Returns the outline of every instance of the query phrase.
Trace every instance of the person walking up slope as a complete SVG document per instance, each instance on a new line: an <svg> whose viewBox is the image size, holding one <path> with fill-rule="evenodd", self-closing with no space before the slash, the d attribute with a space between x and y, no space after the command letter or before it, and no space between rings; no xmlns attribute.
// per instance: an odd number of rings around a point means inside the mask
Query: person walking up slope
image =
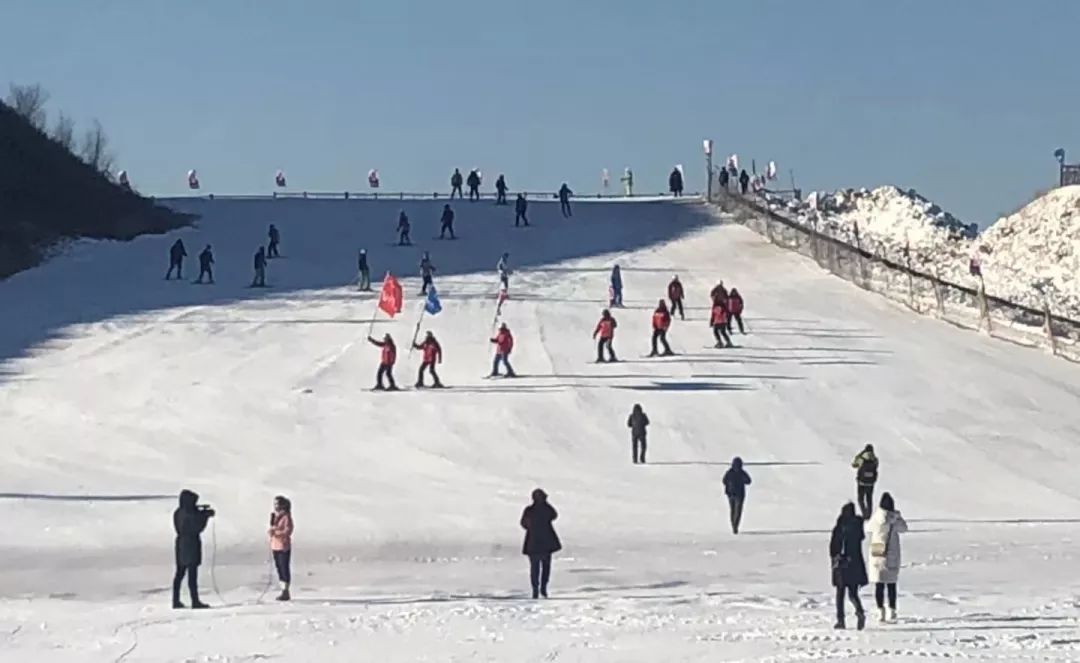
<svg viewBox="0 0 1080 663"><path fill-rule="evenodd" d="M520 526L526 531L522 551L530 559L530 580L533 598L548 597L548 585L550 580L552 555L562 549L562 545L552 523L558 518L558 513L547 501L547 495L542 489L538 488L532 492L532 504L525 508L520 519Z"/></svg>
<svg viewBox="0 0 1080 663"><path fill-rule="evenodd" d="M679 278L676 274L668 286L668 297L670 301L670 313L673 317L677 311L681 320L685 320L684 307L683 308L684 288Z"/></svg>
<svg viewBox="0 0 1080 663"><path fill-rule="evenodd" d="M495 344L496 348L493 364L492 371L489 377L498 377L500 363L506 367L506 377L517 377L509 361L509 356L513 350L514 340L512 334L505 322L500 327L495 337L490 339L491 343Z"/></svg>
<svg viewBox="0 0 1080 663"><path fill-rule="evenodd" d="M852 466L856 471L857 493L857 501L864 520L870 518L873 510L873 495L878 476L879 461L876 455L872 444L867 444L863 450L853 458Z"/></svg>
<svg viewBox="0 0 1080 663"><path fill-rule="evenodd" d="M386 333L382 341L379 341L368 335L368 341L377 347L381 348L380 364L377 373L377 381L374 389L380 391L384 390L393 391L397 391L398 389L393 376L393 368L396 361L396 346L390 334ZM388 387L384 387L383 382L384 375L388 381Z"/></svg>
<svg viewBox="0 0 1080 663"><path fill-rule="evenodd" d="M281 587L281 593L275 598L279 601L287 601L291 599L290 593L291 577L291 538L294 528L290 500L284 496L279 495L274 498L273 509L270 519L270 527L268 531L273 559Z"/></svg>
<svg viewBox="0 0 1080 663"><path fill-rule="evenodd" d="M896 508L892 495L887 492L882 494L880 505L866 524L866 529L869 534L869 546L870 558L867 567L870 582L875 583L875 596L879 621L891 623L895 622L897 617L897 586L902 559L901 552L900 534L908 532L908 524ZM888 607L884 606L886 591L888 596Z"/></svg>
<svg viewBox="0 0 1080 663"><path fill-rule="evenodd" d="M174 269L176 270L178 279L182 279L182 269L183 259L187 256L186 249L181 239L177 239L170 249L170 265L166 275L165 280L170 280Z"/></svg>
<svg viewBox="0 0 1080 663"><path fill-rule="evenodd" d="M214 284L213 272L214 258L211 245L208 244L199 255L200 269L199 275L195 283L202 284L204 276L207 276L209 284Z"/></svg>
<svg viewBox="0 0 1080 663"><path fill-rule="evenodd" d="M593 335L594 340L599 337L597 348L597 356L596 363L604 363L604 351L606 347L608 358L607 362L616 362L617 360L613 348L613 340L617 323L608 309L603 309L601 318L598 322Z"/></svg>
<svg viewBox="0 0 1080 663"><path fill-rule="evenodd" d="M860 587L867 585L867 574L862 551L863 532L862 521L856 514L854 505L849 502L844 505L832 531L829 548L832 568L832 583L836 590L835 604L837 620L834 629L846 629L845 610L844 603L846 594L855 608L857 619L857 629L862 630L865 626L865 613L858 594Z"/></svg>
<svg viewBox="0 0 1080 663"><path fill-rule="evenodd" d="M658 340L663 346L664 350L661 356L671 356L673 353L666 338L666 335L671 323L671 316L667 309L666 302L661 299L658 303L658 307L654 312L652 318L652 324L653 332L651 342L651 351L649 357L654 357L658 356Z"/></svg>
<svg viewBox="0 0 1080 663"><path fill-rule="evenodd" d="M435 369L436 364L442 362L442 353L441 346L434 336L433 332L428 331L423 341L419 343L414 343L414 348L423 352L422 362L419 369L417 381L415 386L418 388L425 388L424 377L425 370L429 371L433 379L433 386L436 388L444 388Z"/></svg>
<svg viewBox="0 0 1080 663"><path fill-rule="evenodd" d="M530 225L526 215L528 206L528 202L523 193L519 193L516 200L515 207L515 228L522 224L526 227Z"/></svg>
<svg viewBox="0 0 1080 663"><path fill-rule="evenodd" d="M729 503L730 520L733 534L738 534L746 496L746 487L752 483L751 478L743 468L743 460L739 457L734 457L730 467L723 476L722 482L725 488L725 494Z"/></svg>
<svg viewBox="0 0 1080 663"><path fill-rule="evenodd" d="M634 464L646 464L647 438L647 428L650 424L649 419L640 404L635 404L632 409L627 421L627 425L631 430L633 461Z"/></svg>

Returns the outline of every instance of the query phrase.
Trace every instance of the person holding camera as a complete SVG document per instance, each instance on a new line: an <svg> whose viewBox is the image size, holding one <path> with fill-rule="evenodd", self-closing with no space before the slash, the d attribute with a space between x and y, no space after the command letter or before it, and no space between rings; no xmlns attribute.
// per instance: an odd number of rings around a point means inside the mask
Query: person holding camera
<svg viewBox="0 0 1080 663"><path fill-rule="evenodd" d="M294 528L291 510L291 501L285 496L279 495L274 498L273 511L270 517L270 527L268 532L270 539L270 545L274 562L282 590L276 601L287 601L291 599L290 593L291 575L291 538Z"/></svg>
<svg viewBox="0 0 1080 663"><path fill-rule="evenodd" d="M199 600L197 573L202 560L201 534L204 530L209 519L216 514L208 505L198 505L199 495L185 488L179 495L179 505L173 515L173 523L176 534L175 545L176 570L172 587L172 607L177 610L185 607L180 600L180 590L183 579L187 576L192 609L204 609L210 607Z"/></svg>

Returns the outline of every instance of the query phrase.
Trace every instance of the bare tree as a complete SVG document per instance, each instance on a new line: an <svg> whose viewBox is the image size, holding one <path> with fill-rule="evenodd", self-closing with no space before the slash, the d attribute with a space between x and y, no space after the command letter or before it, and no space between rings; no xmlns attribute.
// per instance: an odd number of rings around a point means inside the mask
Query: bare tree
<svg viewBox="0 0 1080 663"><path fill-rule="evenodd" d="M108 149L108 139L100 122L95 119L93 123L93 128L87 131L84 136L81 156L84 162L99 172L111 178L111 170L113 165L114 157Z"/></svg>
<svg viewBox="0 0 1080 663"><path fill-rule="evenodd" d="M66 149L70 152L74 153L75 145L75 138L74 133L75 127L75 123L73 119L61 111L56 120L51 136L54 141Z"/></svg>
<svg viewBox="0 0 1080 663"><path fill-rule="evenodd" d="M9 89L9 94L7 102L17 114L23 117L39 130L44 130L46 123L46 113L44 107L49 98L49 94L38 84L28 85L10 84Z"/></svg>

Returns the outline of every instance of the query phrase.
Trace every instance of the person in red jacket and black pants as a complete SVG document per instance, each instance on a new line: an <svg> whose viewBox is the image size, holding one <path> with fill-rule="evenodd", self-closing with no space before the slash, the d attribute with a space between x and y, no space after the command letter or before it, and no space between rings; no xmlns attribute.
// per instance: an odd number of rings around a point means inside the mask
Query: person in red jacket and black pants
<svg viewBox="0 0 1080 663"><path fill-rule="evenodd" d="M744 301L741 295L736 288L732 288L728 297L728 304L729 316L727 324L727 328L729 333L733 332L732 325L733 320L737 323L740 334L746 334L741 315L744 308Z"/></svg>
<svg viewBox="0 0 1080 663"><path fill-rule="evenodd" d="M597 363L604 363L604 351L606 347L608 357L607 362L616 362L617 360L612 345L614 334L617 324L615 320L608 309L604 309L601 317L594 331L593 338L599 337L597 348Z"/></svg>
<svg viewBox="0 0 1080 663"><path fill-rule="evenodd" d="M729 314L726 301L717 297L714 301L711 316L711 324L716 342L715 348L733 347L730 337L727 330Z"/></svg>
<svg viewBox="0 0 1080 663"><path fill-rule="evenodd" d="M667 341L666 336L667 331L671 323L671 318L664 300L659 300L657 308L652 317L652 322L653 332L652 336L650 357L654 357L659 355L658 348L658 340L663 346L664 350L661 356L671 356L673 353Z"/></svg>
<svg viewBox="0 0 1080 663"><path fill-rule="evenodd" d="M682 284L676 274L668 286L668 297L671 302L670 309L670 313L673 317L677 312L681 320L685 320L683 305L684 291Z"/></svg>
<svg viewBox="0 0 1080 663"><path fill-rule="evenodd" d="M438 388L443 388L444 386L436 372L435 367L436 363L441 363L442 359L442 350L432 331L428 331L423 341L419 343L414 343L414 348L423 352L422 362L418 374L418 378L415 386L418 388L425 388L424 377L425 369L429 371L434 381L433 387Z"/></svg>
<svg viewBox="0 0 1080 663"><path fill-rule="evenodd" d="M383 340L379 341L370 336L368 338L369 342L376 346L381 348L381 358L377 376L376 390L382 390L397 391L398 389L393 376L393 367L396 361L396 346L390 334L386 334ZM388 379L389 386L384 388L383 381L384 375Z"/></svg>

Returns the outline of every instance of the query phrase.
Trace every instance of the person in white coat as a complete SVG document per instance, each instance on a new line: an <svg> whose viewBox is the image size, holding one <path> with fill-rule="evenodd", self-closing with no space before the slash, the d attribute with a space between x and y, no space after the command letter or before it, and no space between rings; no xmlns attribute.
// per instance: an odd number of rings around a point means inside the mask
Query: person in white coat
<svg viewBox="0 0 1080 663"><path fill-rule="evenodd" d="M900 534L908 531L907 523L896 508L892 496L886 492L881 495L880 506L866 523L866 529L869 541L869 554L867 558L868 580L875 585L875 597L879 621L886 622L896 622L897 585L902 558L901 551ZM886 591L888 596L888 607L884 606Z"/></svg>

